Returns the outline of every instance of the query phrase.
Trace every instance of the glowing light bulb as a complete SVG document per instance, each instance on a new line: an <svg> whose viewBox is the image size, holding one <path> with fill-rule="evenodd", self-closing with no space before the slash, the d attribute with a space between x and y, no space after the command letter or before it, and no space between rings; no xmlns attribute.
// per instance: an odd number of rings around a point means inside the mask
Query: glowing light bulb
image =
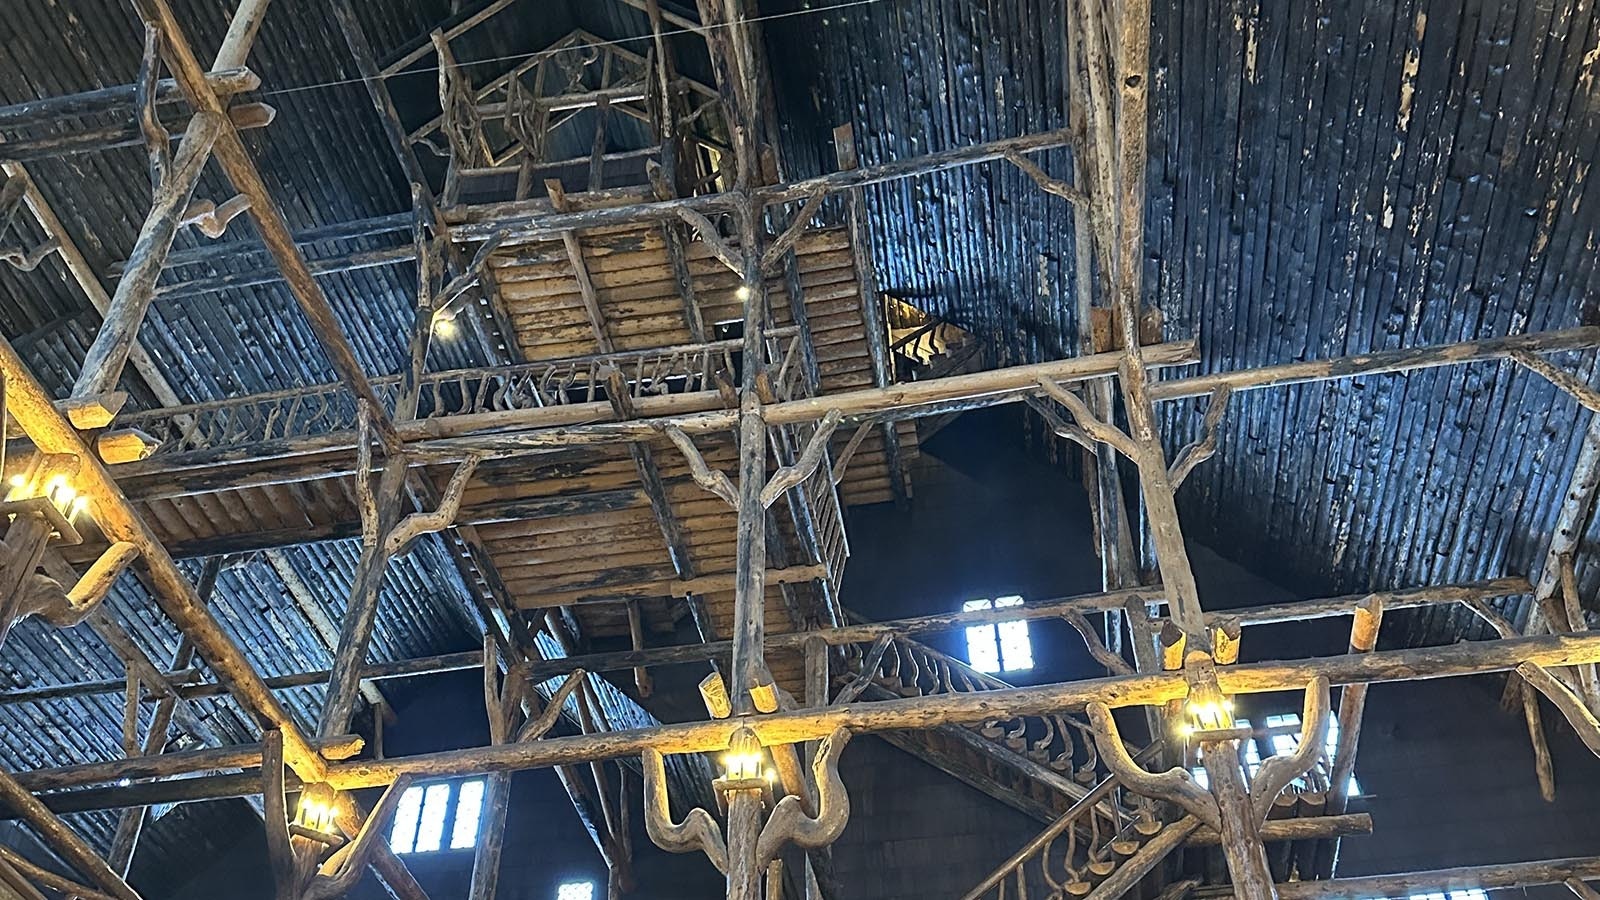
<svg viewBox="0 0 1600 900"><path fill-rule="evenodd" d="M753 293L749 285L741 285L735 292L735 298L741 302L749 301Z"/></svg>
<svg viewBox="0 0 1600 900"><path fill-rule="evenodd" d="M19 473L11 477L8 482L11 487L20 489L26 487L28 483L28 478L24 475Z"/></svg>
<svg viewBox="0 0 1600 900"><path fill-rule="evenodd" d="M433 316L432 329L435 335L447 339L455 337L459 333L460 327L456 320L454 315L442 312Z"/></svg>

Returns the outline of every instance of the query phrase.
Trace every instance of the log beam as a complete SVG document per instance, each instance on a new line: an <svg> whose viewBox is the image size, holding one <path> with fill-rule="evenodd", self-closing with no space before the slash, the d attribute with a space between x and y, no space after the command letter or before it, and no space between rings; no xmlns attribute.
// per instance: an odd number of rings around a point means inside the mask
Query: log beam
<svg viewBox="0 0 1600 900"><path fill-rule="evenodd" d="M859 732L918 729L1080 709L1093 700L1117 707L1160 704L1186 696L1187 688L1181 672L1117 677L1043 686L872 702L606 733L575 738L553 738L528 746L479 748L384 760L335 763L329 767L329 782L343 790L382 785L407 772L424 777L448 777L549 766L635 755L652 748L668 754L725 750L734 731L743 726L754 729L764 745L821 739L840 726ZM1219 688L1228 695L1300 690L1314 677L1324 676L1334 685L1420 680L1507 671L1527 661L1546 667L1600 661L1600 635L1552 635L1276 663L1260 663L1218 667Z"/></svg>
<svg viewBox="0 0 1600 900"><path fill-rule="evenodd" d="M90 501L88 511L108 539L132 543L140 551L141 560L156 588L156 602L182 633L189 637L196 649L245 710L264 725L284 730L286 758L298 774L316 781L325 763L302 735L286 708L275 698L239 648L205 608L192 585L70 423L57 411L46 392L9 343L0 339L0 374L5 379L7 408L40 452L69 454L79 459L77 490Z"/></svg>
<svg viewBox="0 0 1600 900"><path fill-rule="evenodd" d="M0 804L16 812L52 850L94 885L119 900L140 900L139 895L79 836L67 826L37 798L8 773L0 772Z"/></svg>
<svg viewBox="0 0 1600 900"><path fill-rule="evenodd" d="M279 208L236 129L226 120L224 104L206 85L205 74L167 0L133 0L142 17L162 31L168 66L187 100L197 111L196 120L221 122L211 152L237 190L250 201L249 210L264 243L284 273L286 281L333 366L353 394L378 409L384 409L360 365L328 299L308 267ZM386 445L396 444L392 424L386 416L378 418L379 434ZM265 9L265 0L250 0L248 7L255 14Z"/></svg>

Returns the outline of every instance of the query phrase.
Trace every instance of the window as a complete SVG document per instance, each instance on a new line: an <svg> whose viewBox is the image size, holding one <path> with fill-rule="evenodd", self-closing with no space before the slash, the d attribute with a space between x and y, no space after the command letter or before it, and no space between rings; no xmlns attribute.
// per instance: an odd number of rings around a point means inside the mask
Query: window
<svg viewBox="0 0 1600 900"><path fill-rule="evenodd" d="M1297 747L1301 722L1298 714L1292 712L1266 716L1265 723L1268 741L1274 755L1286 755L1295 751ZM1339 735L1339 724L1336 715L1330 712L1324 747L1324 752L1329 761L1335 756ZM1352 797L1361 795L1359 783L1352 772L1346 786L1346 795ZM1465 896L1459 897L1452 896L1447 900L1483 900ZM1414 900L1432 900L1433 895L1418 895Z"/></svg>
<svg viewBox="0 0 1600 900"><path fill-rule="evenodd" d="M594 900L595 884L590 881L577 881L560 884L556 896L556 900Z"/></svg>
<svg viewBox="0 0 1600 900"><path fill-rule="evenodd" d="M1416 894L1411 895L1407 898L1392 898L1392 900L1488 900L1486 892L1480 888L1454 890L1446 892L1435 892Z"/></svg>
<svg viewBox="0 0 1600 900"><path fill-rule="evenodd" d="M981 672L990 673L1007 672L1032 669L1033 662L1027 620L970 626L965 629L969 664ZM962 605L963 612L1022 606L1023 600L1019 595L992 600L984 599L967 601Z"/></svg>
<svg viewBox="0 0 1600 900"><path fill-rule="evenodd" d="M1300 719L1297 713L1270 714L1263 719L1265 739L1274 756L1292 754L1298 746ZM1257 740L1247 739L1242 742L1243 760L1247 774L1253 778L1263 762ZM1324 748L1326 757L1330 760L1334 757L1338 741L1339 725L1336 716L1330 713ZM1481 896L1471 896L1470 892L1460 891L1447 896L1429 894L1417 895L1403 900L1487 900ZM1207 773L1201 765L1190 770L1197 783L1204 787L1209 787ZM1347 795L1353 797L1361 795L1359 783L1352 772L1347 783ZM1250 719L1235 719L1235 726L1241 728L1254 728Z"/></svg>
<svg viewBox="0 0 1600 900"><path fill-rule="evenodd" d="M391 849L399 854L431 852L441 850L447 833L449 849L467 849L475 846L478 833L485 785L481 778L458 783L446 782L411 786L402 794L397 806L389 840Z"/></svg>

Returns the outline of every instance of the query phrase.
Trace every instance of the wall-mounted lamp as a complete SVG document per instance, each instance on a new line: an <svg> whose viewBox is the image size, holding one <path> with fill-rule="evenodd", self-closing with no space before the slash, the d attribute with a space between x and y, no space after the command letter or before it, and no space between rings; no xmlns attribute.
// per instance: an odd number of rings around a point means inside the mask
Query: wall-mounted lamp
<svg viewBox="0 0 1600 900"><path fill-rule="evenodd" d="M460 327L453 312L446 310L441 310L434 314L431 325L432 331L436 336L447 339L453 338L459 334Z"/></svg>
<svg viewBox="0 0 1600 900"><path fill-rule="evenodd" d="M730 741L729 751L722 756L723 775L714 782L714 786L721 794L750 790L769 793L776 780L775 771L767 765L767 756L758 738L750 728L744 727L735 732Z"/></svg>
<svg viewBox="0 0 1600 900"><path fill-rule="evenodd" d="M0 510L15 523L20 517L36 522L40 537L46 539L53 537L63 544L78 544L82 539L75 527L75 519L87 508L89 498L78 491L71 479L79 461L70 455L40 455L26 469L7 478L7 489Z"/></svg>
<svg viewBox="0 0 1600 900"><path fill-rule="evenodd" d="M1240 730L1234 723L1234 703L1230 697L1216 697L1192 696L1183 703L1183 719L1176 728L1182 738L1221 739L1237 737Z"/></svg>
<svg viewBox="0 0 1600 900"><path fill-rule="evenodd" d="M293 833L326 841L337 834L334 830L337 798L333 789L325 783L306 785L300 795L291 829Z"/></svg>
<svg viewBox="0 0 1600 900"><path fill-rule="evenodd" d="M735 298L741 302L747 302L753 295L753 290L749 285L745 284L738 287L735 292Z"/></svg>

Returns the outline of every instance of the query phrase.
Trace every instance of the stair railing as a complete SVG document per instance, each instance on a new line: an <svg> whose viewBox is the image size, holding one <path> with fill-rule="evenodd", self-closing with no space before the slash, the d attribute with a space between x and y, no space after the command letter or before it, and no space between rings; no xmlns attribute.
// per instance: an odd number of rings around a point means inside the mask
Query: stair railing
<svg viewBox="0 0 1600 900"><path fill-rule="evenodd" d="M912 639L896 635L882 648L851 644L842 645L846 669L855 680L863 677L863 669L871 668L865 680L902 698L1010 689L1014 686L988 673L978 671L965 662ZM1079 716L1062 713L992 720L975 727L979 734L1037 763L1069 775L1083 786L1097 783L1107 772L1100 759L1089 723ZM1130 747L1130 753L1142 753L1141 748Z"/></svg>
<svg viewBox="0 0 1600 900"><path fill-rule="evenodd" d="M1047 886L1049 900L1087 895L1095 885L1109 876L1120 862L1132 856L1146 840L1162 828L1147 803L1120 829L1106 829L1102 817L1090 813L1107 800L1117 804L1123 788L1116 776L1107 776L1079 801L996 868L986 878L963 896L962 900L1005 900L1009 897L1027 900L1030 883Z"/></svg>

